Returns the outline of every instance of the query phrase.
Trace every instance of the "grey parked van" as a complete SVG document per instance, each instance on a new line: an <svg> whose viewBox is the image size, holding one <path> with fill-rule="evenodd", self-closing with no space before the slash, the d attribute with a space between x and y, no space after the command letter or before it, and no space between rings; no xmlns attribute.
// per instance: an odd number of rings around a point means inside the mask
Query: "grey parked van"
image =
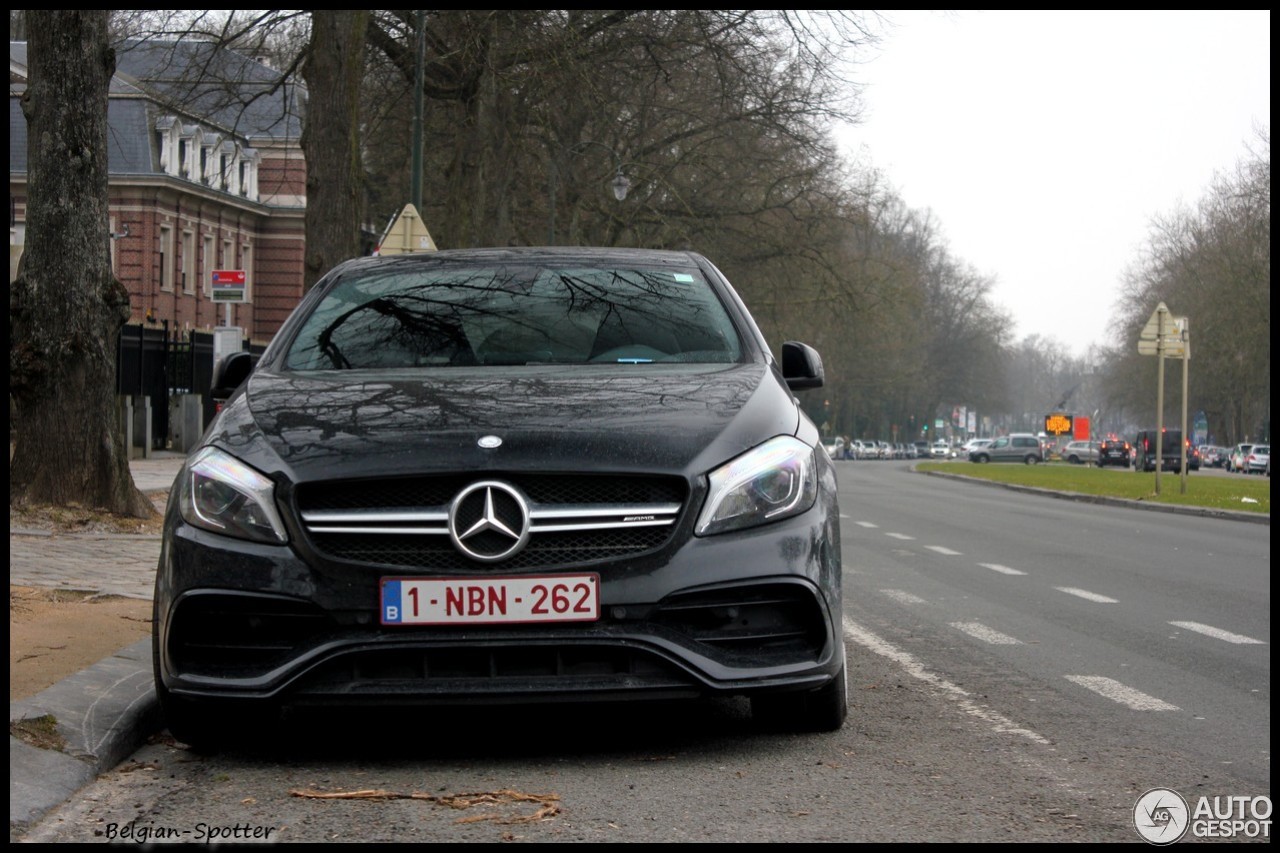
<svg viewBox="0 0 1280 853"><path fill-rule="evenodd" d="M1038 437L1030 433L1015 433L997 438L989 445L971 450L969 454L970 461L979 463L996 462L1022 462L1026 464L1038 464L1044 461L1042 446Z"/></svg>

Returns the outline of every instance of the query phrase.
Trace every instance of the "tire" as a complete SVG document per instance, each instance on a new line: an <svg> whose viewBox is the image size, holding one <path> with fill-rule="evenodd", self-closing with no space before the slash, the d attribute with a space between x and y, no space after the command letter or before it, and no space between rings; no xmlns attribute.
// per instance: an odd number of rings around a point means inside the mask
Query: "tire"
<svg viewBox="0 0 1280 853"><path fill-rule="evenodd" d="M751 698L752 716L756 723L774 731L813 733L838 731L847 717L846 664L827 685L812 691L804 692L759 695Z"/></svg>
<svg viewBox="0 0 1280 853"><path fill-rule="evenodd" d="M158 606L153 606L153 621L152 642L154 686L165 725L174 739L189 745L195 752L214 752L233 741L253 743L272 719L269 713L249 714L240 709L226 707L217 703L198 703L173 695L164 685L160 670Z"/></svg>
<svg viewBox="0 0 1280 853"><path fill-rule="evenodd" d="M227 734L224 729L225 718L206 708L173 696L157 681L156 689L166 726L173 738L188 745L197 751L215 751L226 742Z"/></svg>
<svg viewBox="0 0 1280 853"><path fill-rule="evenodd" d="M985 454L979 454L974 458L973 462L980 464L987 464L990 460L989 456Z"/></svg>
<svg viewBox="0 0 1280 853"><path fill-rule="evenodd" d="M1078 456L1072 455L1067 461L1071 464L1080 464L1080 460Z"/></svg>
<svg viewBox="0 0 1280 853"><path fill-rule="evenodd" d="M1040 463L1040 458L1030 453L1024 460L1026 465L1035 465Z"/></svg>

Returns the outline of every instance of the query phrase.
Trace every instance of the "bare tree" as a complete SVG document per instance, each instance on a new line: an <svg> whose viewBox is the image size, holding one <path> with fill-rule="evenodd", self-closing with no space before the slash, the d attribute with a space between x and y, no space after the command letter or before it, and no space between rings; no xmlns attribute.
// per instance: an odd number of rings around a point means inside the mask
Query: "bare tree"
<svg viewBox="0 0 1280 853"><path fill-rule="evenodd" d="M107 15L103 10L29 10L28 85L21 101L28 124L28 174L27 243L10 296L10 389L17 440L10 473L10 502L79 503L141 518L155 512L131 479L114 393L116 333L128 318L128 293L112 274L110 262L107 178L107 97L116 61L108 44Z"/></svg>
<svg viewBox="0 0 1280 853"><path fill-rule="evenodd" d="M1155 360L1136 353L1138 334L1157 305L1163 301L1174 314L1190 320L1192 358L1187 402L1190 410L1205 412L1211 434L1219 443L1232 444L1247 438L1270 437L1270 199L1269 135L1262 133L1257 147L1230 172L1219 176L1196 205L1154 218L1145 252L1128 272L1125 305L1113 328L1117 341L1108 361L1107 386L1112 406L1130 411L1137 422L1154 423ZM1182 408L1180 387L1166 388L1166 417Z"/></svg>
<svg viewBox="0 0 1280 853"><path fill-rule="evenodd" d="M321 276L338 263L359 255L364 206L363 170L360 125L361 86L365 71L365 44L369 13L361 10L316 10L312 11L311 36L301 69L310 93L308 111L301 142L307 165L306 253L303 289L309 289Z"/></svg>

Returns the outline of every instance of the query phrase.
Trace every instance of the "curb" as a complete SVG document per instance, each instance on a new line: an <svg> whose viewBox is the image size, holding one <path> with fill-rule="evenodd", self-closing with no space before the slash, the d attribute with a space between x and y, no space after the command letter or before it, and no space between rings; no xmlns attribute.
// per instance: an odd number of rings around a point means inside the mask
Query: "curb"
<svg viewBox="0 0 1280 853"><path fill-rule="evenodd" d="M159 707L153 686L150 639L142 639L90 667L63 680L33 697L10 703L11 733L14 722L50 715L56 720L56 731L67 743L63 750L37 748L10 734L10 841L15 841L38 820L70 799L78 790L131 755L161 723Z"/></svg>

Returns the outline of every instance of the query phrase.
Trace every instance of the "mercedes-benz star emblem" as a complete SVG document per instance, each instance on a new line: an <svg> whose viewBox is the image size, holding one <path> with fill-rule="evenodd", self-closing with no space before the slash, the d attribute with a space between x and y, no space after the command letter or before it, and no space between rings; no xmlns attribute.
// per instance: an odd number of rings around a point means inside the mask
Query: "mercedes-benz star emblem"
<svg viewBox="0 0 1280 853"><path fill-rule="evenodd" d="M450 506L448 523L450 538L457 549L466 556L481 562L497 562L515 555L527 544L530 534L530 524L528 504L523 495L511 485L497 481L481 481L473 484L459 492Z"/></svg>

